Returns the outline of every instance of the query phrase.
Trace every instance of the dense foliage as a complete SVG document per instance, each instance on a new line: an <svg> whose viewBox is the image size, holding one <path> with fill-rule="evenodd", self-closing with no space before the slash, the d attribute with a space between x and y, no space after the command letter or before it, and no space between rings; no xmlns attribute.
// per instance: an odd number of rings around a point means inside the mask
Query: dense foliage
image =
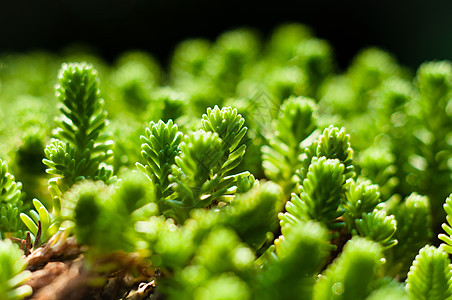
<svg viewBox="0 0 452 300"><path fill-rule="evenodd" d="M87 53L4 55L0 57L0 137L0 213L0 299L45 298L46 287L35 283L41 280L52 286L56 299L295 299L449 299L452 295L452 271L448 254L452 254L452 193L452 99L452 64L448 61L423 63L414 75L398 64L393 56L374 47L360 52L345 71L338 71L330 44L313 36L309 29L296 23L279 27L265 42L254 31L242 29L224 33L214 42L201 39L186 40L176 47L167 73L148 53L127 52L112 66ZM57 260L67 267L55 277L39 277L38 271L49 270Z"/></svg>

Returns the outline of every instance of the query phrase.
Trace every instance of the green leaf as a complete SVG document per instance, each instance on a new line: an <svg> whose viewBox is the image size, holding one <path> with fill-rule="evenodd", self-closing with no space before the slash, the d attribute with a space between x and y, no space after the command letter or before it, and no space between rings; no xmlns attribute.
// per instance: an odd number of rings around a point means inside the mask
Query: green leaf
<svg viewBox="0 0 452 300"><path fill-rule="evenodd" d="M427 245L419 251L410 269L406 282L406 288L409 294L412 299L427 299L431 300L448 299L452 296L452 272L449 259L447 253L440 249Z"/></svg>

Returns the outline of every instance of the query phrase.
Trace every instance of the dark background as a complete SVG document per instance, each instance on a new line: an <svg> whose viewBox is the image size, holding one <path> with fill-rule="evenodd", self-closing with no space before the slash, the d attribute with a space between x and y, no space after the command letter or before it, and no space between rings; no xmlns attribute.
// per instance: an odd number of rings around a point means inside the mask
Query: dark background
<svg viewBox="0 0 452 300"><path fill-rule="evenodd" d="M276 25L289 21L300 22L311 26L317 36L328 40L333 46L340 66L345 67L358 50L371 45L378 46L393 53L401 63L414 69L424 60L445 59L452 59L452 0L374 1L331 1L327 0L297 1L278 0L270 4L256 1L222 0L213 1L199 0L185 1L177 0L10 0L0 0L0 52L8 52L15 51L24 52L36 49L43 49L57 52L69 45L80 43L94 47L100 55L110 62L122 51L133 49L143 49L151 52L164 63L168 60L175 45L181 40L192 37L202 37L213 39L223 31L242 26L247 26L260 30L265 37Z"/></svg>

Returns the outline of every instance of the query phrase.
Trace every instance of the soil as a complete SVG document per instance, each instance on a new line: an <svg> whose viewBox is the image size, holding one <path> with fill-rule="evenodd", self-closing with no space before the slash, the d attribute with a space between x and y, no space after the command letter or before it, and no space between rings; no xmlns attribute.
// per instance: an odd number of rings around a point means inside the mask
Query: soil
<svg viewBox="0 0 452 300"><path fill-rule="evenodd" d="M53 237L45 244L35 249L24 249L26 254L27 268L33 273L26 283L32 287L34 293L26 299L33 300L96 300L104 299L145 300L161 298L157 295L155 270L135 253L116 252L107 254L100 257L85 257L84 248L78 245L74 237L65 237L64 233ZM30 245L26 241L21 245Z"/></svg>

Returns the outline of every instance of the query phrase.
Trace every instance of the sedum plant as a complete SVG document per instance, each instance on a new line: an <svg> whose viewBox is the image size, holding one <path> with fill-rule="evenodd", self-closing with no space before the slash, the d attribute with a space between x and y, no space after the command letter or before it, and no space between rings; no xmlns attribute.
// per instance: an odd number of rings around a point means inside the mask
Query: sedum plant
<svg viewBox="0 0 452 300"><path fill-rule="evenodd" d="M385 203L389 212L394 215L397 221L397 229L394 236L398 241L398 244L390 250L387 256L389 261L388 266L391 270L390 272L399 276L405 278L413 260L421 248L431 239L432 235L431 226L432 222L430 205L427 197L413 193L403 201L395 201L391 200L392 203Z"/></svg>
<svg viewBox="0 0 452 300"><path fill-rule="evenodd" d="M420 163L414 164L416 174L423 177L417 177L419 181L414 182L419 188L418 192L428 196L430 200L435 228L439 227L444 216L444 212L441 208L445 197L450 193L450 188L448 180L444 180L450 173L450 169L447 164L448 154L451 150L447 142L451 126L449 114L447 108L450 96L452 83L452 65L448 62L429 62L421 65L418 70L416 76L416 83L418 87L419 95L416 103L418 111L414 117L415 119L432 120L428 122L424 121L415 133L416 144L417 150L415 154ZM432 173L436 178L438 175L438 181L432 180Z"/></svg>
<svg viewBox="0 0 452 300"><path fill-rule="evenodd" d="M85 64L64 64L60 72L57 90L57 97L63 106L60 110L63 114L54 133L56 139L46 147L46 158L42 161L48 166L47 173L59 176L56 180L56 184L51 184L56 193L64 193L73 183L82 178L98 178L108 181L110 173L101 164L107 161L113 154L111 150L112 142L107 134L102 132L107 123L106 119L107 113L103 110L104 102L100 95L97 73L92 66Z"/></svg>
<svg viewBox="0 0 452 300"><path fill-rule="evenodd" d="M164 206L164 201L172 192L170 185L171 184L168 177L171 171L171 167L175 162L175 157L178 156L180 143L182 139L182 133L178 131L178 126L170 120L166 123L160 121L156 124L151 122L149 127L147 127L145 132L146 136L141 136L142 144L142 149L141 154L147 162L147 166L137 163L137 167L145 174L146 174L155 186L156 196L159 206L159 210L163 213L169 208Z"/></svg>
<svg viewBox="0 0 452 300"><path fill-rule="evenodd" d="M340 257L327 268L315 285L314 296L315 299L364 299L369 295L379 270L382 266L382 260L383 256L381 247L376 243L362 238L356 237L347 242Z"/></svg>
<svg viewBox="0 0 452 300"><path fill-rule="evenodd" d="M433 246L426 246L421 249L413 262L407 277L406 284L406 288L412 299L449 299L452 295L452 276L450 262L446 252Z"/></svg>
<svg viewBox="0 0 452 300"><path fill-rule="evenodd" d="M40 221L44 233L41 237L44 242L58 230L62 195L76 182L84 178L99 179L109 182L112 178L112 171L102 164L108 160L112 155L111 147L112 143L108 135L101 133L106 125L106 113L103 109L104 103L99 94L99 82L96 71L88 64L63 64L59 76L59 84L56 89L58 101L63 105L60 109L62 115L58 122L58 126L54 133L55 138L45 149L46 158L42 162L48 167L46 172L56 177L49 180L49 189L52 199L52 214L37 198L33 201L36 211L30 212L31 217L24 214L20 216L35 237L38 230L38 221Z"/></svg>
<svg viewBox="0 0 452 300"><path fill-rule="evenodd" d="M345 182L344 167L339 160L327 159L324 157L313 159L303 183L300 187L300 196L293 194L291 201L286 204L287 213L281 216L282 226L293 223L294 220L315 220L329 224L329 228L339 228L345 224L342 222L336 222L336 219L341 216L345 211L339 207L342 195L341 191Z"/></svg>
<svg viewBox="0 0 452 300"><path fill-rule="evenodd" d="M95 255L104 254L120 250L131 251L133 242L130 238L130 230L134 230L131 222L133 222L132 214L134 206L128 205L123 198L124 183L115 190L107 186L101 181L82 181L75 186L70 192L66 194L64 199L65 205L62 212L65 219L68 219L71 224L65 224L66 227L72 227L77 240L81 244L91 246L90 254ZM128 192L135 197L133 199L139 201L139 198L135 189L129 183ZM130 181L126 180L126 184ZM111 242L115 239L115 243Z"/></svg>
<svg viewBox="0 0 452 300"><path fill-rule="evenodd" d="M238 195L230 205L224 209L224 223L233 228L241 239L251 247L257 250L263 245L268 238L267 234L276 231L278 227L278 220L277 215L281 210L283 205L284 199L282 191L280 187L272 182L265 182L265 183L254 186L246 193Z"/></svg>
<svg viewBox="0 0 452 300"><path fill-rule="evenodd" d="M381 211L375 210L373 212L365 214L363 213L361 219L355 220L356 228L357 231L360 236L367 237L376 242L380 243L383 247L383 249L387 249L392 247L396 245L398 241L393 238L397 228L396 221L393 215L388 216L384 210Z"/></svg>
<svg viewBox="0 0 452 300"><path fill-rule="evenodd" d="M9 240L0 240L0 275L1 279L0 284L0 294L1 298L7 300L22 299L32 294L32 290L30 286L24 284L30 276L31 272L25 270L26 263L22 256L23 253L18 246L14 244Z"/></svg>
<svg viewBox="0 0 452 300"><path fill-rule="evenodd" d="M363 181L359 182L352 180L348 186L345 194L345 198L342 204L345 210L344 217L348 224L350 224L351 228L355 228L355 221L360 218L363 214L372 212L375 208L381 201L380 198L380 194L378 185L373 184L368 180Z"/></svg>
<svg viewBox="0 0 452 300"><path fill-rule="evenodd" d="M447 196L444 206L444 209L447 215L446 216L447 223L442 223L442 227L446 234L442 233L438 236L440 240L444 241L446 243L442 244L442 249L446 251L448 253L452 253L452 246L451 248L452 242L451 238L452 234L452 230L451 226L452 222L452 199L450 194L448 198Z"/></svg>
<svg viewBox="0 0 452 300"><path fill-rule="evenodd" d="M21 191L22 185L20 182L16 182L14 176L8 172L8 167L6 163L0 160L0 193L1 204L0 211L1 215L0 220L0 238L3 239L12 236L18 236L22 237L22 225L18 218L23 208L23 204Z"/></svg>
<svg viewBox="0 0 452 300"><path fill-rule="evenodd" d="M258 278L257 295L263 299L286 298L297 298L301 295L307 299L313 299L314 287L316 280L316 276L320 271L327 257L329 250L327 229L318 222L310 221L306 222L300 222L292 228L284 227L282 231L283 235L275 241L275 252L269 257L268 262L263 265L263 269ZM309 254L310 259L308 260L302 258ZM278 289L271 288L275 286L281 287ZM299 276L300 273L304 275Z"/></svg>
<svg viewBox="0 0 452 300"><path fill-rule="evenodd" d="M178 127L170 120L166 124L161 121L157 124L151 123L151 128L146 129L147 136L142 136L142 155L147 161L147 166L137 165L149 178L155 186L157 201L161 212L174 218L179 222L184 222L189 216L189 211L194 208L206 207L221 201L229 201L237 189L237 182L244 176L248 176L249 172L230 174L242 160L247 145L241 143L247 129L243 124L245 120L238 114L236 109L229 107L220 109L216 106L212 109L208 109L201 122L201 128L182 137L182 133L178 131Z"/></svg>
<svg viewBox="0 0 452 300"><path fill-rule="evenodd" d="M1 270L0 299L13 299L151 299L449 299L450 295L451 205L450 192L450 101L451 71L450 62L426 62L413 77L387 52L373 48L362 50L344 72L337 72L330 44L314 37L309 29L299 24L287 24L275 30L267 41L246 28L225 33L215 41L195 39L177 45L167 74L148 53L128 52L110 66L89 53L62 55L66 62L80 57L88 62L62 65L57 81L57 98L51 96L60 58L45 54L0 56L0 115L0 160L0 246ZM438 236L445 243L438 247L437 237L442 222L444 232Z"/></svg>
<svg viewBox="0 0 452 300"><path fill-rule="evenodd" d="M301 160L302 164L300 169L298 175L300 181L306 178L311 161L315 157L325 157L329 159L338 159L344 168L344 175L346 180L355 176L353 161L353 150L350 144L350 136L345 133L345 128L340 129L334 126L330 126L325 128L322 134L308 146L304 150Z"/></svg>
<svg viewBox="0 0 452 300"><path fill-rule="evenodd" d="M314 101L311 99L299 97L293 97L286 100L282 106L277 120L273 127L275 131L274 136L269 139L269 146L262 146L263 158L263 164L265 175L272 180L283 186L284 190L287 195L295 191L296 183L296 171L302 166L299 157L303 152L303 145L312 134L316 128L315 119L316 107Z"/></svg>

